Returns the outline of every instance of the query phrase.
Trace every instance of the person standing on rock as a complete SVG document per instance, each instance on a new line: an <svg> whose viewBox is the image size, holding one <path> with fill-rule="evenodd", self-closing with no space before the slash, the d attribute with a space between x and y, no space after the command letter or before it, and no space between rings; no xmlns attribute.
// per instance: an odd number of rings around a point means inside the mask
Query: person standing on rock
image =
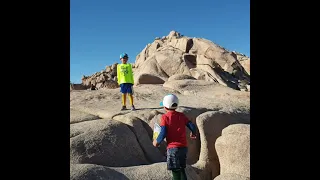
<svg viewBox="0 0 320 180"><path fill-rule="evenodd" d="M122 106L121 110L126 110L126 95L128 94L130 102L131 108L131 110L135 110L135 107L133 103L133 89L132 87L134 83L132 68L132 66L129 62L128 64L127 62L129 58L127 54L126 53L122 53L120 56L120 59L122 63L117 65L117 75L118 83L120 86L120 91L122 94Z"/></svg>
<svg viewBox="0 0 320 180"><path fill-rule="evenodd" d="M183 113L175 111L179 103L178 97L172 94L169 94L163 98L163 100L160 104L160 106L164 106L166 113L162 115L160 124L161 130L158 137L153 142L154 147L158 147L161 142L166 138L167 144L167 169L172 171L173 180L187 180L186 173L185 173L187 154L188 149L187 147L186 130L186 126L191 130L190 139L196 139L196 127Z"/></svg>

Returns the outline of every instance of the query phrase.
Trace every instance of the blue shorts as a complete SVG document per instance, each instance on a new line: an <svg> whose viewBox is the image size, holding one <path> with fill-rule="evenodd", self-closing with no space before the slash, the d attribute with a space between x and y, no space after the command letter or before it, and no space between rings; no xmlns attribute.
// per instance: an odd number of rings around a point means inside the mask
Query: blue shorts
<svg viewBox="0 0 320 180"><path fill-rule="evenodd" d="M167 151L167 169L170 170L181 169L186 168L186 164L187 154L188 150L187 147L180 147L178 148L169 148Z"/></svg>
<svg viewBox="0 0 320 180"><path fill-rule="evenodd" d="M122 83L124 84L120 84L120 92L124 94L128 94L126 93L130 94L133 94L133 92L132 88L133 84L129 83Z"/></svg>

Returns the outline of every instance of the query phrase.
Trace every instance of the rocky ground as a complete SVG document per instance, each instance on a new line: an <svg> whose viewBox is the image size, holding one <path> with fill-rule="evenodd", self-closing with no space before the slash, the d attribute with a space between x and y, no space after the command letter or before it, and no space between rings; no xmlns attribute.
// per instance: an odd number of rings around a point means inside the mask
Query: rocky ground
<svg viewBox="0 0 320 180"><path fill-rule="evenodd" d="M71 169L70 179L78 180L83 179L147 179L171 179L171 173L166 170L165 155L165 142L158 148L152 147L152 130L155 122L159 123L161 114L165 111L158 106L164 95L174 92L180 99L180 106L178 111L183 112L196 124L200 134L196 141L188 139L189 146L187 171L189 179L240 179L249 179L249 155L250 99L250 92L239 91L214 83L204 81L188 79L178 80L173 79L162 85L142 85L134 86L134 102L138 111L120 111L121 105L121 95L118 89L103 89L95 91L70 91L70 157Z"/></svg>

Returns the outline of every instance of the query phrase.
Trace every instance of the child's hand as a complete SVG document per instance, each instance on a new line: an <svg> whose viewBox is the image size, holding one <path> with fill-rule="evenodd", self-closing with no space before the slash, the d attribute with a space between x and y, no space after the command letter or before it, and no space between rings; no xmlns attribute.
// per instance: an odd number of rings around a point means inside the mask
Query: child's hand
<svg viewBox="0 0 320 180"><path fill-rule="evenodd" d="M153 146L158 147L159 145L156 140L156 138L153 142Z"/></svg>
<svg viewBox="0 0 320 180"><path fill-rule="evenodd" d="M190 134L190 138L194 140L196 139L196 135L191 132Z"/></svg>

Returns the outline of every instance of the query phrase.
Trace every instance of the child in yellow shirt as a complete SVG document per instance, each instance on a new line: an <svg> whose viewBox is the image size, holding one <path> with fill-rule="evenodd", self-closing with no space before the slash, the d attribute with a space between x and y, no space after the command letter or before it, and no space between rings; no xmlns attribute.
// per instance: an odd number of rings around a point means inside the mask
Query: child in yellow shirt
<svg viewBox="0 0 320 180"><path fill-rule="evenodd" d="M130 102L131 108L131 110L135 110L135 108L133 102L133 89L132 87L134 83L134 81L132 69L132 65L129 63L127 63L127 62L129 58L127 54L126 53L122 53L120 56L120 60L122 61L122 64L118 64L117 67L117 75L118 83L120 86L120 91L122 94L122 106L121 110L126 110L126 95L128 94Z"/></svg>

